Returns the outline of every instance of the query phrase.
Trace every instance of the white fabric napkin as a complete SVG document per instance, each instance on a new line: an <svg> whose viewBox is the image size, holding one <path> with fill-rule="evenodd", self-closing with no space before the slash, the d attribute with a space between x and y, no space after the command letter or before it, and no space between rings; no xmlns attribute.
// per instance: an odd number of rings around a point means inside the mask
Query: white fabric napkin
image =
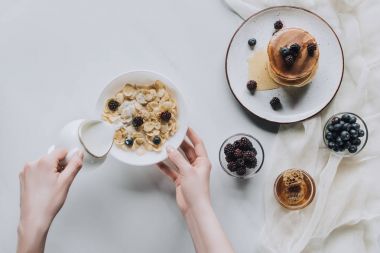
<svg viewBox="0 0 380 253"><path fill-rule="evenodd" d="M265 225L260 237L260 252L289 253L343 252L347 253L380 252L380 108L380 34L377 29L380 24L380 0L300 0L296 1L274 0L225 0L232 10L245 19L260 9L277 5L292 5L307 8L317 13L329 22L337 33L342 43L345 56L345 72L342 85L334 101L320 114L301 123L281 126L272 151L267 160L270 165L265 172ZM324 146L322 138L322 130L325 122L332 114L343 111L351 111L363 117L369 127L369 140L363 151L354 157L341 159L331 153ZM276 201L273 194L273 184L279 173L288 168L303 168L314 177L317 187L317 194L312 204L301 211L289 211L281 207Z"/></svg>

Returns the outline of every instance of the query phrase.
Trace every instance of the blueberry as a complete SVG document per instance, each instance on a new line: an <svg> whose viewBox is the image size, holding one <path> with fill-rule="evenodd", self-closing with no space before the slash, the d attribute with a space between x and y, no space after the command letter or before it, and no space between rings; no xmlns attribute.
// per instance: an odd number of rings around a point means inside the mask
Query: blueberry
<svg viewBox="0 0 380 253"><path fill-rule="evenodd" d="M334 131L340 131L342 129L342 125L339 123L338 123L334 125Z"/></svg>
<svg viewBox="0 0 380 253"><path fill-rule="evenodd" d="M329 141L328 146L330 149L334 149L336 145L335 144L334 142L330 142Z"/></svg>
<svg viewBox="0 0 380 253"><path fill-rule="evenodd" d="M344 130L344 132L343 130L340 134L340 138L341 136L342 140L346 141L350 139L350 136L349 132L348 132Z"/></svg>
<svg viewBox="0 0 380 253"><path fill-rule="evenodd" d="M336 152L340 151L339 150L339 148L340 147L336 146L332 149Z"/></svg>
<svg viewBox="0 0 380 253"><path fill-rule="evenodd" d="M290 54L290 50L286 47L281 47L280 49L280 53L283 58L284 58Z"/></svg>
<svg viewBox="0 0 380 253"><path fill-rule="evenodd" d="M358 132L358 136L361 137L363 137L365 134L364 130L360 129Z"/></svg>
<svg viewBox="0 0 380 253"><path fill-rule="evenodd" d="M357 151L357 146L353 145L352 146L351 145L349 149L348 149L350 153L356 153Z"/></svg>
<svg viewBox="0 0 380 253"><path fill-rule="evenodd" d="M350 118L349 123L354 124L352 123L356 123L357 119L355 116L350 116Z"/></svg>
<svg viewBox="0 0 380 253"><path fill-rule="evenodd" d="M328 124L327 127L328 131L332 132L334 129L334 128L332 124Z"/></svg>
<svg viewBox="0 0 380 253"><path fill-rule="evenodd" d="M132 138L126 138L125 141L125 145L131 147L133 145L134 141Z"/></svg>
<svg viewBox="0 0 380 253"><path fill-rule="evenodd" d="M342 146L343 145L343 141L341 137L338 136L335 141L335 142L338 146Z"/></svg>
<svg viewBox="0 0 380 253"><path fill-rule="evenodd" d="M357 138L357 139L352 140L351 143L356 146L359 146L361 144L361 140Z"/></svg>
<svg viewBox="0 0 380 253"><path fill-rule="evenodd" d="M333 117L331 121L331 122L333 125L339 123L340 121L341 120L337 117Z"/></svg>
<svg viewBox="0 0 380 253"><path fill-rule="evenodd" d="M352 125L351 123L351 128L356 129L358 130L360 127L361 126L357 123L353 123Z"/></svg>
<svg viewBox="0 0 380 253"><path fill-rule="evenodd" d="M358 131L354 129L351 129L349 132L351 137L355 137L354 138L358 137Z"/></svg>
<svg viewBox="0 0 380 253"><path fill-rule="evenodd" d="M345 150L344 146L339 146L339 149L338 147L339 152L343 152Z"/></svg>
<svg viewBox="0 0 380 253"><path fill-rule="evenodd" d="M153 141L153 142L155 145L159 145L161 142L161 138L158 136L154 136Z"/></svg>
<svg viewBox="0 0 380 253"><path fill-rule="evenodd" d="M349 149L349 148L351 145L352 144L348 141L344 142L343 148L344 147L345 149Z"/></svg>
<svg viewBox="0 0 380 253"><path fill-rule="evenodd" d="M327 132L325 136L326 139L328 140L332 140L333 138L333 134L331 132Z"/></svg>
<svg viewBox="0 0 380 253"><path fill-rule="evenodd" d="M351 126L350 123L344 123L343 128L343 130L349 131Z"/></svg>
<svg viewBox="0 0 380 253"><path fill-rule="evenodd" d="M254 47L255 46L257 41L256 40L255 38L252 38L248 40L248 44L250 47Z"/></svg>
<svg viewBox="0 0 380 253"><path fill-rule="evenodd" d="M343 114L341 118L344 122L349 123L350 121L351 116L348 114Z"/></svg>

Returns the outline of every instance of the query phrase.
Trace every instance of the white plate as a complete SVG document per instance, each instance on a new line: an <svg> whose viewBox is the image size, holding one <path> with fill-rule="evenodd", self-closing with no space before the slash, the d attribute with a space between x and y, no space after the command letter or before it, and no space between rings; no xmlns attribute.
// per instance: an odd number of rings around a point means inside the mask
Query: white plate
<svg viewBox="0 0 380 253"><path fill-rule="evenodd" d="M176 134L168 139L167 141L163 146L161 152L147 151L144 155L139 155L134 152L127 152L120 149L115 145L111 148L110 155L122 162L130 165L143 166L152 165L164 160L167 158L167 153L165 147L169 145L175 148L179 147L185 137L188 126L187 121L186 106L183 98L178 90L175 86L174 83L164 76L155 72L143 70L129 72L118 77L109 83L102 92L97 102L96 109L96 113L100 116L102 115L104 106L106 100L114 96L127 83L142 85L148 85L153 83L154 81L159 80L166 84L177 101L177 106L178 114L177 118L178 128Z"/></svg>
<svg viewBox="0 0 380 253"><path fill-rule="evenodd" d="M235 97L244 108L261 118L270 121L280 123L288 123L301 121L316 114L326 107L334 97L340 86L343 75L344 67L344 60L342 48L338 38L333 30L326 21L314 13L304 9L296 7L283 6L265 9L253 15L245 21L237 30L232 38L227 51L225 66L227 79L231 90ZM257 91L253 96L248 92L246 85L248 78L248 57L252 52L247 43L248 39L256 37L257 43L254 50L266 49L266 48L274 30L273 26L276 20L281 20L285 27L299 27L309 32L316 38L320 52L319 65L316 75L311 83L301 88L295 88L285 89L281 88L267 91ZM283 106L282 110L274 111L271 107L269 102L273 96L279 97Z"/></svg>

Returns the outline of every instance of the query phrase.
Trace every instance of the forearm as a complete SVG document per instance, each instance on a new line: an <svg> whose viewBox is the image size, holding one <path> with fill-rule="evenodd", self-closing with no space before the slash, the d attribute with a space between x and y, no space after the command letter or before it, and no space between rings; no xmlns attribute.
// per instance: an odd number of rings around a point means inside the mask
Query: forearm
<svg viewBox="0 0 380 253"><path fill-rule="evenodd" d="M233 248L224 232L222 227L218 220L210 203L203 203L194 208L190 210L185 214L185 218L189 228L194 244L197 253L234 253Z"/></svg>
<svg viewBox="0 0 380 253"><path fill-rule="evenodd" d="M22 222L21 221L18 227L18 238L17 253L42 253L44 252L45 244L49 228L49 226L47 225L42 225L38 226L32 225L28 225Z"/></svg>

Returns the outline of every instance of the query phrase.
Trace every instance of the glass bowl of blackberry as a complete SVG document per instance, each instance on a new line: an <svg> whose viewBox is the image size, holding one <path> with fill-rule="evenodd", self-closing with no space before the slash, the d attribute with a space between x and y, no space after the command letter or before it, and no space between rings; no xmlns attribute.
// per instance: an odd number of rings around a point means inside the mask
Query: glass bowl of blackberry
<svg viewBox="0 0 380 253"><path fill-rule="evenodd" d="M264 160L264 152L263 148L261 144L257 139L250 135L246 134L239 133L231 136L224 141L220 148L219 155L219 159L221 166L226 173L231 176L237 178L245 179L250 178L257 174L262 167Z"/></svg>
<svg viewBox="0 0 380 253"><path fill-rule="evenodd" d="M324 142L329 149L340 155L345 156L352 156L358 153L363 149L367 142L368 138L368 130L366 125L363 119L354 113L346 112L334 114L326 123L324 129L323 136Z"/></svg>

